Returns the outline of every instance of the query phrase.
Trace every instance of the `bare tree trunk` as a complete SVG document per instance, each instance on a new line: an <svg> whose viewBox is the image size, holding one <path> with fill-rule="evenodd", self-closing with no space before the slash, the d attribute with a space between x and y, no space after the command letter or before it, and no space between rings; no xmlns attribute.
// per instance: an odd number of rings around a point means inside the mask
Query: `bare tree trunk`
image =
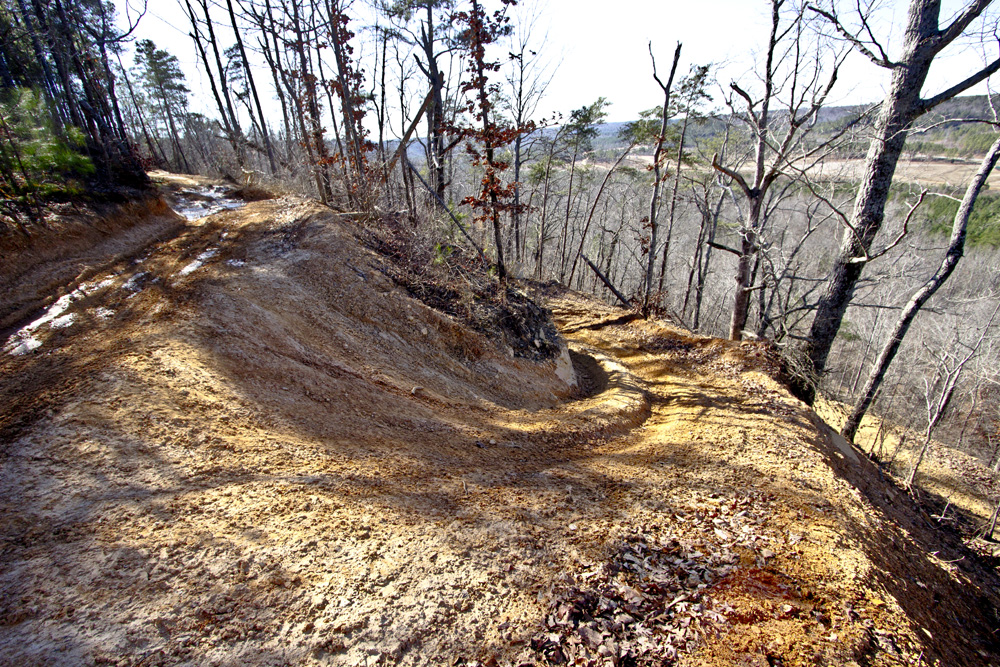
<svg viewBox="0 0 1000 667"><path fill-rule="evenodd" d="M995 506L987 527L984 533L984 537L988 540L992 540L1000 514L1000 499L998 499Z"/></svg>
<svg viewBox="0 0 1000 667"><path fill-rule="evenodd" d="M645 282L642 306L642 312L644 316L648 316L650 311L650 302L653 289L653 278L657 249L657 239L658 225L657 220L660 191L662 178L661 173L661 159L669 115L669 107L672 85L679 59L682 46L679 41L676 46L669 76L666 85L661 81L656 72L655 59L652 54L652 47L650 41L649 48L650 55L653 60L653 77L662 90L664 98L661 114L661 123L653 158L654 184L649 206L650 241L645 272Z"/></svg>
<svg viewBox="0 0 1000 667"><path fill-rule="evenodd" d="M667 233L664 243L664 248L659 275L657 292L662 294L673 228L675 220L681 170L688 125L691 116L690 111L685 115L677 148L677 154L674 166L675 170L671 194L671 198L668 216L668 226Z"/></svg>
<svg viewBox="0 0 1000 667"><path fill-rule="evenodd" d="M939 21L941 0L910 0L901 56L891 63L884 54L876 55L858 40L852 40L857 48L877 64L893 70L890 89L880 109L849 228L845 232L840 252L830 276L825 294L820 301L810 331L805 349L817 376L826 369L827 359L849 303L868 259L872 244L884 220L884 211L895 169L913 120L937 105L962 93L1000 69L1000 59L938 95L925 99L920 95L931 65L937 55L964 32L967 27L991 4L991 0L974 0L954 18L951 24L941 29ZM833 15L810 6L811 10L820 14L839 27L839 20Z"/></svg>
<svg viewBox="0 0 1000 667"><path fill-rule="evenodd" d="M545 166L545 175L543 185L543 194L538 233L538 238L535 256L535 276L536 280L541 280L543 276L543 265L545 244L547 240L546 227L548 202L549 198L549 189L552 167L552 162L554 155L556 140L553 140L549 147L549 152L546 157Z"/></svg>
<svg viewBox="0 0 1000 667"><path fill-rule="evenodd" d="M303 93L305 100L309 125L309 130L305 128L305 119L303 119L303 135L306 143L312 146L310 152L316 152L312 157L312 166L319 197L324 204L329 203L332 197L332 187L329 169L329 156L325 141L321 120L320 107L316 92L316 77L311 71L309 60L305 52L305 44L299 10L299 3L294 0L291 2L292 12L292 28L295 34L294 48L299 60L300 74L303 84Z"/></svg>
<svg viewBox="0 0 1000 667"><path fill-rule="evenodd" d="M426 63L416 60L418 66L426 78L433 94L433 103L427 114L428 128L429 167L433 176L432 180L436 194L442 200L446 200L445 188L447 183L445 159L445 114L443 93L444 89L444 78L439 67L438 56L435 52L436 39L434 20L434 8L436 3L429 0L421 0L427 14L420 33L419 46L423 52Z"/></svg>
<svg viewBox="0 0 1000 667"><path fill-rule="evenodd" d="M234 108L227 83L225 79L225 69L222 64L219 48L214 29L214 25L209 12L208 0L200 0L205 17L205 24L208 31L208 41L212 48L217 69L219 76L219 83L225 103L225 110L228 114L233 131L240 137L242 145L242 130L240 126L239 120ZM209 67L205 69L210 71Z"/></svg>
<svg viewBox="0 0 1000 667"><path fill-rule="evenodd" d="M208 57L201 38L199 20L195 14L192 6L189 1L185 0L187 15L191 23L192 31L188 34L194 42L209 80L211 90L221 117L223 128L240 168L245 167L245 156L243 148L243 140L239 128L233 126L231 117L224 103L217 84L215 75L209 63Z"/></svg>
<svg viewBox="0 0 1000 667"><path fill-rule="evenodd" d="M356 105L360 103L356 80L346 51L347 47L346 41L352 34L346 29L346 19L339 0L327 0L327 9L329 17L329 30L337 68L337 79L340 94L344 133L348 146L348 155L358 178L364 178L365 162L360 113Z"/></svg>
<svg viewBox="0 0 1000 667"><path fill-rule="evenodd" d="M1000 139L996 140L968 188L954 220L950 243L940 266L928 282L910 298L879 356L859 399L854 406L841 432L845 439L852 442L862 419L870 404L915 317L923 305L948 279L954 271L963 255L968 221L977 198L987 179L1000 157Z"/></svg>
<svg viewBox="0 0 1000 667"><path fill-rule="evenodd" d="M573 190L573 186L576 164L578 156L578 150L574 148L569 177L569 181L564 222L560 244L560 255L559 278L560 283L564 281L566 265L566 252L570 243L569 236L569 224L571 209Z"/></svg>
<svg viewBox="0 0 1000 667"><path fill-rule="evenodd" d="M590 267L606 286L616 297L624 308L631 308L631 305L623 294L617 289L609 278L603 274L597 266L589 259L585 256L582 256L585 262Z"/></svg>
<svg viewBox="0 0 1000 667"><path fill-rule="evenodd" d="M250 88L259 120L260 130L266 150L272 176L276 174L277 170L269 131L259 98L256 85L246 53L231 0L226 0L227 7L239 52L242 60L244 72Z"/></svg>

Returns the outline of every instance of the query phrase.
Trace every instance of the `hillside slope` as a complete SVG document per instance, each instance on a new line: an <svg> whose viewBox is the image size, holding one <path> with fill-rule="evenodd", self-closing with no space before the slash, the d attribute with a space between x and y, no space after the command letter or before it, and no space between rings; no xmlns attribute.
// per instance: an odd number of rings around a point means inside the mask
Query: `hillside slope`
<svg viewBox="0 0 1000 667"><path fill-rule="evenodd" d="M316 204L275 199L194 221L141 256L94 276L61 317L36 330L38 347L0 354L0 541L0 663L153 665L560 664L808 665L999 664L996 574L979 565L957 540L933 529L854 452L772 377L780 366L763 345L695 338L657 323L638 322L581 296L554 289L540 291L572 351L542 362L526 360L458 321L419 302L389 278L389 259L359 245L353 222Z"/></svg>

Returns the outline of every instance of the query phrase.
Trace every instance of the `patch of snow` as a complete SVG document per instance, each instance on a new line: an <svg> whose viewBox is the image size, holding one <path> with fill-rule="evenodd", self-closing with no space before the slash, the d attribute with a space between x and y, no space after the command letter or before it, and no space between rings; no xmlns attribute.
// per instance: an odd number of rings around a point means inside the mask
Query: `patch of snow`
<svg viewBox="0 0 1000 667"><path fill-rule="evenodd" d="M43 343L36 338L30 335L19 337L20 332L11 337L12 341L14 338L20 338L12 348L10 342L6 348L11 355L18 356L26 354L40 347Z"/></svg>
<svg viewBox="0 0 1000 667"><path fill-rule="evenodd" d="M109 319L115 316L115 311L111 309L102 306L95 309L95 315L101 319Z"/></svg>
<svg viewBox="0 0 1000 667"><path fill-rule="evenodd" d="M7 340L3 349L11 355L23 355L40 347L43 343L33 334L47 324L52 328L64 328L70 326L75 320L75 315L65 313L73 303L85 297L113 284L113 279L106 279L101 281L82 284L75 290L61 297L48 308L44 314L15 333Z"/></svg>
<svg viewBox="0 0 1000 667"><path fill-rule="evenodd" d="M177 204L173 210L189 220L195 220L221 211L238 209L246 205L245 201L228 197L229 192L228 188L217 186L200 188L183 191L176 195Z"/></svg>
<svg viewBox="0 0 1000 667"><path fill-rule="evenodd" d="M218 253L217 249L210 248L197 256L195 260L190 263L181 270L178 275L181 276L186 276L193 272L202 266L204 262L213 257Z"/></svg>
<svg viewBox="0 0 1000 667"><path fill-rule="evenodd" d="M52 329L60 329L67 328L75 322L76 318L76 313L68 313L70 314L63 315L53 320L50 325Z"/></svg>
<svg viewBox="0 0 1000 667"><path fill-rule="evenodd" d="M236 259L230 259L226 261L226 265L237 268L243 267L247 264L244 260Z"/></svg>
<svg viewBox="0 0 1000 667"><path fill-rule="evenodd" d="M146 277L150 275L148 272L140 272L131 277L122 285L122 289L134 292L141 291L142 287L141 283Z"/></svg>
<svg viewBox="0 0 1000 667"><path fill-rule="evenodd" d="M99 290L110 286L114 283L113 279L109 278L102 281L84 284L75 291L82 292L82 296L89 295Z"/></svg>

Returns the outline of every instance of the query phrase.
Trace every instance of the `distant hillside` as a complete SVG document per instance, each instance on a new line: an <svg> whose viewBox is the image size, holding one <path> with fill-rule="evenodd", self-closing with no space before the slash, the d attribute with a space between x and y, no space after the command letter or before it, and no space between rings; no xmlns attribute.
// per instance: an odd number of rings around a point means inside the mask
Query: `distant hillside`
<svg viewBox="0 0 1000 667"><path fill-rule="evenodd" d="M924 117L918 127L933 127L933 129L911 133L907 143L907 151L913 156L958 157L972 157L984 154L996 137L990 128L981 124L965 122L974 119L988 119L992 116L987 95L961 97L948 101ZM817 125L818 137L835 132L870 109L872 105L827 106L820 111ZM598 135L591 142L596 153L617 151L626 146L619 133L629 122L610 122L597 125ZM692 142L721 134L725 128L724 114L708 117L688 127L688 135ZM407 155L414 164L423 164L425 154L422 137L417 136L408 146ZM539 130L532 136L550 139L556 136L562 126L550 126ZM861 158L867 144L856 144L852 148ZM387 152L395 152L399 141L392 140L387 143ZM650 148L640 148L635 153L650 152ZM781 112L775 112L775 119L781 119ZM672 123L679 123L682 119L672 119Z"/></svg>
<svg viewBox="0 0 1000 667"><path fill-rule="evenodd" d="M914 154L948 157L968 157L984 154L995 138L994 133L988 127L967 121L977 119L990 119L992 115L987 95L959 97L944 103L923 118L916 129L934 126L927 131L914 131L907 140L907 151ZM820 111L817 126L819 136L827 135L841 128L871 109L873 105L828 106ZM628 122L615 122L598 125L598 137L593 140L594 149L598 151L622 148L626 143L619 138L620 131ZM724 114L720 113L688 128L689 137L694 140L706 138L720 134L725 129ZM541 131L548 137L555 136L559 129L558 125ZM779 120L782 114L778 111L774 117ZM679 123L682 119L673 119L673 123Z"/></svg>

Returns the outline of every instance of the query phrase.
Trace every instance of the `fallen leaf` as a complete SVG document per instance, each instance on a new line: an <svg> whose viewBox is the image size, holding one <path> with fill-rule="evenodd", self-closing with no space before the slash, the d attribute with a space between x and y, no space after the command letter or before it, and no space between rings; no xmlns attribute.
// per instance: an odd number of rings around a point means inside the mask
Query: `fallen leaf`
<svg viewBox="0 0 1000 667"><path fill-rule="evenodd" d="M578 629L579 633L590 646L596 647L602 644L603 639L600 633L588 626L583 625Z"/></svg>
<svg viewBox="0 0 1000 667"><path fill-rule="evenodd" d="M717 537L724 542L728 542L733 540L733 536L725 530L718 528L717 527L714 531Z"/></svg>

